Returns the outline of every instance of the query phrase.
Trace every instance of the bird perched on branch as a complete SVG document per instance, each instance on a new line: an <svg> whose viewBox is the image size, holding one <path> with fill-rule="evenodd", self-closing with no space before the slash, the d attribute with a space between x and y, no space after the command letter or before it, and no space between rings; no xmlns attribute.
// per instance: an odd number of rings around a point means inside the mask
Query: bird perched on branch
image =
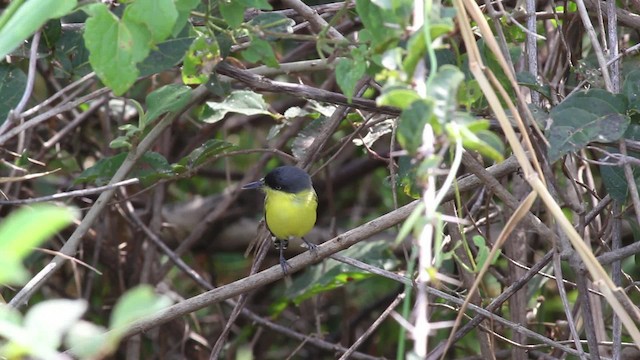
<svg viewBox="0 0 640 360"><path fill-rule="evenodd" d="M284 256L283 251L287 248L290 238L300 237L309 250L316 252L316 245L307 241L304 237L315 225L317 213L317 195L312 185L310 176L303 170L294 166L282 166L271 171L263 178L258 181L244 185L242 189L254 189L259 188L265 192L265 216L266 224L273 237L274 245L279 251L279 262L286 276L290 267Z"/></svg>

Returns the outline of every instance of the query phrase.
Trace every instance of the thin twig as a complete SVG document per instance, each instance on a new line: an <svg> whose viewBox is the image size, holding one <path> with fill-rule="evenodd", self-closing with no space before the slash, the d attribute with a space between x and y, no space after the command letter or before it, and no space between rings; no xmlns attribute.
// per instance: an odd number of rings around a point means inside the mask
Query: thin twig
<svg viewBox="0 0 640 360"><path fill-rule="evenodd" d="M45 121L63 112L68 111L88 101L110 92L110 88L102 88L75 100L71 101L37 116L14 128L4 134L0 135L0 146L4 145L6 141L28 129L32 128Z"/></svg>
<svg viewBox="0 0 640 360"><path fill-rule="evenodd" d="M169 114L162 119L139 144L134 150L133 148L120 167L111 179L109 185L122 182L144 153L152 146L165 129L175 121L187 108L208 96L208 89L204 86L200 86L193 91L192 96L192 101L187 104L181 111ZM78 226L60 250L61 254L71 256L75 254L77 250L81 240L92 225L106 207L115 192L115 188L103 191L99 197ZM56 256L50 263L33 278L11 299L9 305L16 308L25 305L34 293L43 285L45 281L57 271L67 260L61 256ZM107 89L101 89L90 95L97 96L107 92Z"/></svg>
<svg viewBox="0 0 640 360"><path fill-rule="evenodd" d="M10 111L6 120L0 127L0 135L5 133L10 126L18 119L22 117L20 115L31 96L35 82L36 72L36 65L38 57L37 54L39 43L41 35L41 31L37 31L33 36L31 45L26 86L22 96L16 107L11 111Z"/></svg>
<svg viewBox="0 0 640 360"><path fill-rule="evenodd" d="M357 340L338 360L344 360L349 359L351 355L379 326L389 315L397 306L404 298L404 294L399 294L396 298L374 322Z"/></svg>

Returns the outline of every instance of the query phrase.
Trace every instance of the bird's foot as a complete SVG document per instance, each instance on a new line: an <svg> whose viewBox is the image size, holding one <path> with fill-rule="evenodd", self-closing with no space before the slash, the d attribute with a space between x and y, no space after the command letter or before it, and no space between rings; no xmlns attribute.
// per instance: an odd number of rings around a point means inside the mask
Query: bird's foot
<svg viewBox="0 0 640 360"><path fill-rule="evenodd" d="M316 256L317 256L317 245L306 240L307 239L301 238L306 246L309 250L310 251Z"/></svg>
<svg viewBox="0 0 640 360"><path fill-rule="evenodd" d="M279 258L281 268L282 268L284 275L287 276L288 274L289 269L291 269L292 268L285 258L281 249L280 256L280 260Z"/></svg>

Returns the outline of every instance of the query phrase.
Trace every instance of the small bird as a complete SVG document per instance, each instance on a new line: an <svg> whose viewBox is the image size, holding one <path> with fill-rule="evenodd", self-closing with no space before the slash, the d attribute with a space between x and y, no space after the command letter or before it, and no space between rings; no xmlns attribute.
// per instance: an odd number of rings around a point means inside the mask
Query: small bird
<svg viewBox="0 0 640 360"><path fill-rule="evenodd" d="M310 176L303 170L294 166L280 166L271 171L261 180L244 185L241 189L254 189L259 188L265 192L265 217L267 227L273 236L274 245L279 252L279 260L283 271L286 276L290 267L284 256L283 251L287 248L289 240L294 237L300 237L304 242L309 250L315 252L317 246L303 238L315 226L317 214L317 195L312 185Z"/></svg>

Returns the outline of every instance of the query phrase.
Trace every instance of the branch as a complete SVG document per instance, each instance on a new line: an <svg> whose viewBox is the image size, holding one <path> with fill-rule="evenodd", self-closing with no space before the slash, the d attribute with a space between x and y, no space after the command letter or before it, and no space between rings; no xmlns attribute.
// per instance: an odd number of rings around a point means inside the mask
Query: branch
<svg viewBox="0 0 640 360"><path fill-rule="evenodd" d="M217 73L227 76L244 83L253 89L262 91L286 93L297 97L348 106L364 110L398 116L401 110L388 106L377 106L375 101L357 97L353 97L351 102L348 101L347 97L341 94L305 85L288 83L269 79L262 76L252 74L251 72L237 68L225 62L221 62L216 68Z"/></svg>
<svg viewBox="0 0 640 360"><path fill-rule="evenodd" d="M140 143L138 147L131 150L120 167L109 182L110 185L123 181L142 155L149 150L156 140L164 131L168 127L188 108L195 102L199 102L203 98L208 95L208 90L204 85L195 89L192 94L192 100L180 111L169 114L160 121ZM115 188L111 188L102 193L64 245L60 250L61 255L72 256L76 253L81 240L109 203L115 191ZM55 257L52 261L23 287L10 301L9 305L16 308L24 305L39 288L43 285L45 281L57 271L68 259L60 255ZM108 89L101 89L89 95L108 91ZM71 102L69 105L76 102Z"/></svg>

